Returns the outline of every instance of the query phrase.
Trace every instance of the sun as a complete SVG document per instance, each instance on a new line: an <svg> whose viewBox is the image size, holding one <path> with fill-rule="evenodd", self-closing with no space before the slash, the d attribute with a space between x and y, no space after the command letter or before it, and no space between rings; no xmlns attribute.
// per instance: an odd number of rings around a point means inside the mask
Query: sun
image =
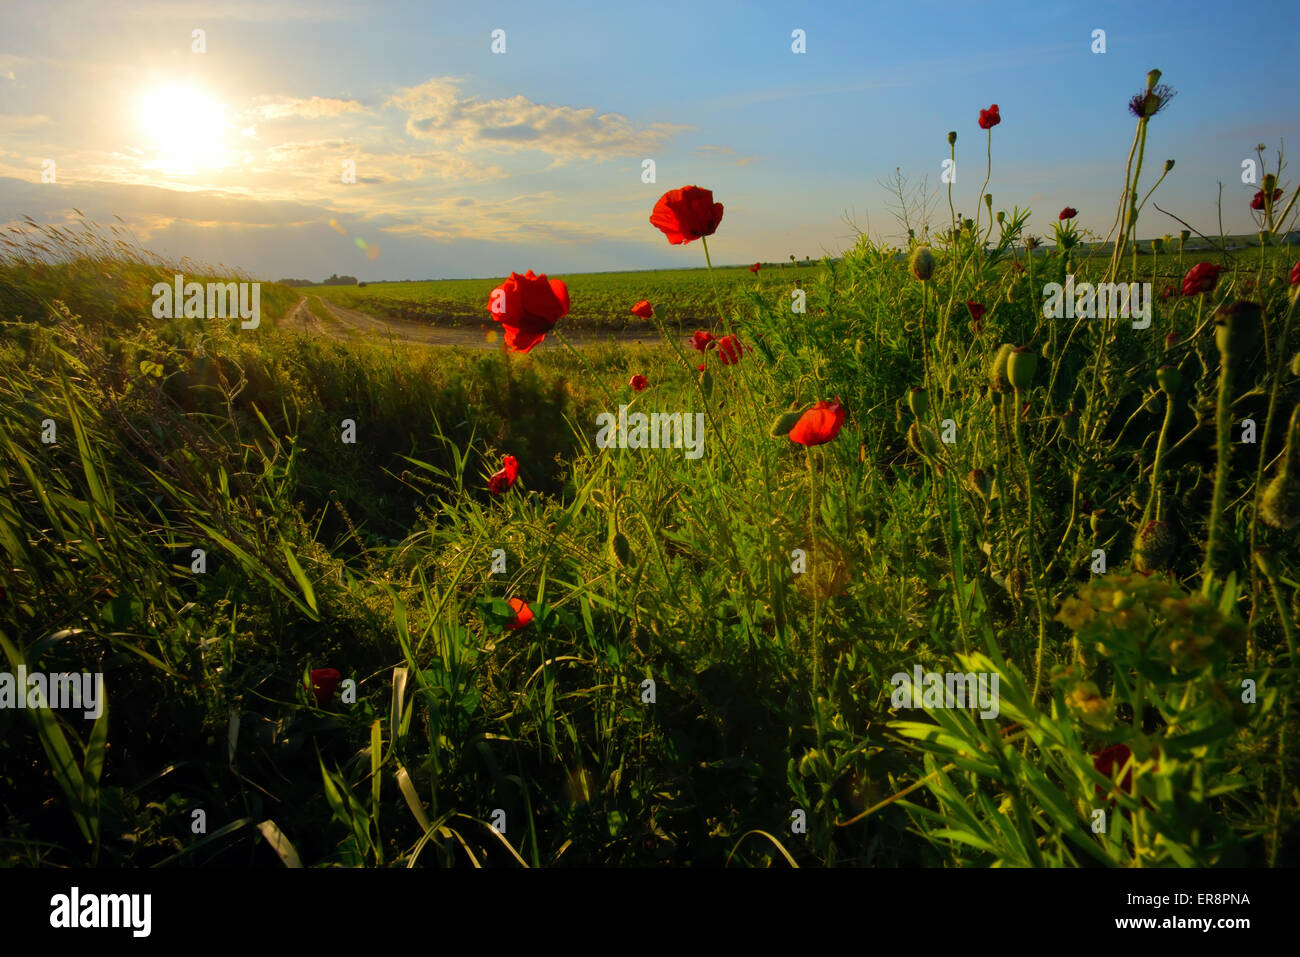
<svg viewBox="0 0 1300 957"><path fill-rule="evenodd" d="M145 141L148 167L172 173L188 173L222 168L231 162L230 137L234 126L223 105L202 88L188 84L162 84L145 91L138 99L138 125Z"/></svg>

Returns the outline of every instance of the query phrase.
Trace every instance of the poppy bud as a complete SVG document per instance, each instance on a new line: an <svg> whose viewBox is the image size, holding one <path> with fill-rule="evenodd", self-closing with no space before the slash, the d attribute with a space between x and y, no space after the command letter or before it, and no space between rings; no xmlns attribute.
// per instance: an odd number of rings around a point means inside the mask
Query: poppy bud
<svg viewBox="0 0 1300 957"><path fill-rule="evenodd" d="M802 410L783 412L773 419L769 429L769 435L774 438L779 438L787 435L803 414Z"/></svg>
<svg viewBox="0 0 1300 957"><path fill-rule="evenodd" d="M999 210L996 215L996 220L999 225L1002 225L1005 221L1005 211Z"/></svg>
<svg viewBox="0 0 1300 957"><path fill-rule="evenodd" d="M623 533L618 532L612 537L610 545L612 555L620 565L627 566L633 564L629 542Z"/></svg>
<svg viewBox="0 0 1300 957"><path fill-rule="evenodd" d="M1300 523L1300 481L1293 477L1285 466L1266 487L1260 501L1260 516L1270 526L1283 530L1289 530Z"/></svg>
<svg viewBox="0 0 1300 957"><path fill-rule="evenodd" d="M919 281L927 281L932 277L935 266L935 259L928 246L920 246L911 254L910 267L913 274Z"/></svg>
<svg viewBox="0 0 1300 957"><path fill-rule="evenodd" d="M1294 355L1290 366L1290 370L1293 376L1300 376L1300 350Z"/></svg>
<svg viewBox="0 0 1300 957"><path fill-rule="evenodd" d="M1181 386L1181 371L1175 366L1166 364L1157 368L1156 377L1158 385L1167 395L1172 397Z"/></svg>
<svg viewBox="0 0 1300 957"><path fill-rule="evenodd" d="M990 365L989 372L989 378L990 386L994 393L1002 393L1010 390L1011 384L1007 374L1008 361L1015 347L1013 345L1004 343L999 348Z"/></svg>
<svg viewBox="0 0 1300 957"><path fill-rule="evenodd" d="M914 415L918 419L924 419L927 415L929 411L929 400L927 391L922 387L914 387L909 391L908 400L909 407Z"/></svg>
<svg viewBox="0 0 1300 957"><path fill-rule="evenodd" d="M1038 356L1027 347L1019 347L1012 350L1007 357L1006 373L1012 387L1018 392L1028 388L1031 383L1035 373Z"/></svg>
<svg viewBox="0 0 1300 957"><path fill-rule="evenodd" d="M954 146L957 139L957 135L956 131L948 131L947 138L950 146Z"/></svg>
<svg viewBox="0 0 1300 957"><path fill-rule="evenodd" d="M1140 571L1148 573L1166 566L1171 558L1175 549L1176 541L1173 531L1168 523L1156 521L1148 521L1138 531L1134 541L1134 566Z"/></svg>
<svg viewBox="0 0 1300 957"><path fill-rule="evenodd" d="M914 423L910 427L908 433L908 442L913 451L920 456L927 457L937 456L940 450L940 443L938 437L931 428Z"/></svg>
<svg viewBox="0 0 1300 957"><path fill-rule="evenodd" d="M1254 345L1254 341L1260 330L1260 307L1255 303L1245 300L1237 300L1231 304L1220 307L1216 312L1215 325L1215 337L1222 361L1230 365L1236 365Z"/></svg>
<svg viewBox="0 0 1300 957"><path fill-rule="evenodd" d="M1076 438L1079 431L1080 417L1078 411L1070 410L1062 415L1062 429L1065 435L1070 438Z"/></svg>
<svg viewBox="0 0 1300 957"><path fill-rule="evenodd" d="M713 378L711 374L707 369L703 369L700 374L699 378L699 382L703 395L708 399L711 395L713 384Z"/></svg>
<svg viewBox="0 0 1300 957"><path fill-rule="evenodd" d="M865 354L866 348L864 340L858 338L855 343L854 351L856 356L861 357Z"/></svg>

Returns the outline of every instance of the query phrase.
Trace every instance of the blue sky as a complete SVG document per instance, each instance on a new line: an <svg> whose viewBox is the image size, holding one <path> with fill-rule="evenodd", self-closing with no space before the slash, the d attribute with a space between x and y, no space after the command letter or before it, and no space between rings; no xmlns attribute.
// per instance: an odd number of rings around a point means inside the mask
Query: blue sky
<svg viewBox="0 0 1300 957"><path fill-rule="evenodd" d="M1292 47L1300 21L1294 2L1260 3L1245 15L1219 3L823 3L485 4L134 0L66 3L17 0L0 9L0 223L71 219L74 205L101 222L119 214L151 249L239 267L264 278L351 273L367 279L497 276L530 268L551 273L702 264L699 246L670 247L647 218L661 192L690 182L711 188L727 210L711 248L718 263L838 254L855 240L845 215L878 240L901 239L881 182L898 169L937 191L950 128L958 132L955 206L972 215L985 172L985 135L976 124L979 109L998 102L1004 121L992 131L994 208L1032 207L1031 232L1048 235L1061 206L1077 207L1080 225L1104 236L1110 230L1135 122L1124 106L1155 66L1179 95L1151 124L1144 183L1150 184L1168 157L1178 162L1154 200L1207 233L1217 231L1218 182L1223 181L1225 230L1254 231L1240 165L1262 141L1270 156L1300 128ZM1143 237L1178 231L1180 224L1148 207L1138 228ZM936 192L932 225L947 224L947 193ZM657 183L640 181L644 158L655 159ZM494 29L505 30L506 53L491 53ZM1094 29L1106 31L1106 53L1091 52ZM791 52L794 29L805 31L807 53ZM194 29L205 30L206 53L192 52ZM356 183L340 182L346 160L355 163ZM42 182L43 162L54 161L55 182Z"/></svg>

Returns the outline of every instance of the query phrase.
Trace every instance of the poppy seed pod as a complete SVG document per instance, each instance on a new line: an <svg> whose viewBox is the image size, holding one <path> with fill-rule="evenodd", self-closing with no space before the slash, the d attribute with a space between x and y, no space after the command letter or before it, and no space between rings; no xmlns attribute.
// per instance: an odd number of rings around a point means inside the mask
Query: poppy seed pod
<svg viewBox="0 0 1300 957"><path fill-rule="evenodd" d="M1010 344L1004 343L999 348L991 362L989 370L989 379L990 387L995 394L1008 392L1011 388L1011 383L1007 375L1008 361L1015 347Z"/></svg>
<svg viewBox="0 0 1300 957"><path fill-rule="evenodd" d="M1222 361L1230 365L1235 365L1254 347L1256 339L1260 332L1260 307L1255 303L1245 300L1237 300L1231 304L1220 307L1216 312L1215 323L1215 338Z"/></svg>
<svg viewBox="0 0 1300 957"><path fill-rule="evenodd" d="M1175 162L1172 158L1165 161L1164 169L1166 173L1170 171L1174 168Z"/></svg>
<svg viewBox="0 0 1300 957"><path fill-rule="evenodd" d="M1172 529L1168 523L1156 521L1148 521L1138 531L1134 541L1134 566L1140 571L1148 573L1165 567L1173 556L1176 540Z"/></svg>
<svg viewBox="0 0 1300 957"><path fill-rule="evenodd" d="M931 428L914 423L909 427L908 436L908 444L915 453L923 457L938 456L940 449L940 443L938 437Z"/></svg>
<svg viewBox="0 0 1300 957"><path fill-rule="evenodd" d="M1267 195L1272 193L1276 187L1276 178L1275 174L1269 173L1264 176L1262 184L1262 191Z"/></svg>
<svg viewBox="0 0 1300 957"><path fill-rule="evenodd" d="M948 131L947 138L950 146L954 146L957 139L957 131Z"/></svg>
<svg viewBox="0 0 1300 957"><path fill-rule="evenodd" d="M1189 230L1181 230L1179 234L1179 240L1180 244L1182 244L1189 240L1191 234Z"/></svg>
<svg viewBox="0 0 1300 957"><path fill-rule="evenodd" d="M1260 516L1268 525L1281 530L1290 530L1300 523L1300 481L1295 478L1287 468L1282 468L1265 489L1260 500Z"/></svg>
<svg viewBox="0 0 1300 957"><path fill-rule="evenodd" d="M1038 355L1027 347L1019 347L1012 350L1008 356L1006 368L1007 377L1012 387L1018 392L1028 388L1031 384L1036 370Z"/></svg>
<svg viewBox="0 0 1300 957"><path fill-rule="evenodd" d="M993 198L991 193L985 193L984 196L984 202L987 208L991 211L992 204Z"/></svg>
<svg viewBox="0 0 1300 957"><path fill-rule="evenodd" d="M1163 73L1158 69L1151 69L1147 75L1147 91L1152 90L1158 83Z"/></svg>
<svg viewBox="0 0 1300 957"><path fill-rule="evenodd" d="M1182 378L1180 370L1175 366L1166 364L1159 367L1156 372L1156 379L1159 386L1167 395L1172 397L1180 388Z"/></svg>
<svg viewBox="0 0 1300 957"><path fill-rule="evenodd" d="M910 389L908 397L908 405L914 416L918 419L924 419L927 415L929 411L929 399L927 391L922 387L917 386Z"/></svg>
<svg viewBox="0 0 1300 957"><path fill-rule="evenodd" d="M929 247L922 246L915 249L910 258L910 267L913 274L919 281L927 281L931 279L935 266L935 259Z"/></svg>
<svg viewBox="0 0 1300 957"><path fill-rule="evenodd" d="M1152 249L1154 253L1160 253L1163 248L1163 240L1160 238L1154 238L1152 241Z"/></svg>
<svg viewBox="0 0 1300 957"><path fill-rule="evenodd" d="M1061 419L1062 429L1065 435L1070 438L1077 438L1079 431L1080 419L1079 412L1070 410L1063 414Z"/></svg>

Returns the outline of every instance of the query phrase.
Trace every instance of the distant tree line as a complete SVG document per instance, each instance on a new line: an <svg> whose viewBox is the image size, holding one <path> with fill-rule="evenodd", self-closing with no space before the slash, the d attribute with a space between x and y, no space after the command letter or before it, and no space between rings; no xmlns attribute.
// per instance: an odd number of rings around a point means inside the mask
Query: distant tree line
<svg viewBox="0 0 1300 957"><path fill-rule="evenodd" d="M331 274L330 277L318 283L312 280L300 279L280 279L277 283L288 286L310 286L321 285L325 286L344 285L358 285L358 279L353 276Z"/></svg>

